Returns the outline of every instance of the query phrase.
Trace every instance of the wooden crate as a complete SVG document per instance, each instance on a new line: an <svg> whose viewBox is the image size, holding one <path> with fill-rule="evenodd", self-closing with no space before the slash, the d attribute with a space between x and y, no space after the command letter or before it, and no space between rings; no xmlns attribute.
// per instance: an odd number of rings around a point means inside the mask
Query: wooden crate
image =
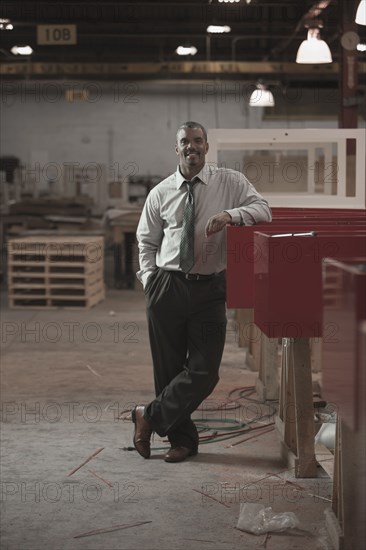
<svg viewBox="0 0 366 550"><path fill-rule="evenodd" d="M104 279L104 237L94 236L30 236L28 237L12 239L8 241L8 295L10 308L24 308L49 309L61 307L72 308L90 308L105 298Z"/></svg>

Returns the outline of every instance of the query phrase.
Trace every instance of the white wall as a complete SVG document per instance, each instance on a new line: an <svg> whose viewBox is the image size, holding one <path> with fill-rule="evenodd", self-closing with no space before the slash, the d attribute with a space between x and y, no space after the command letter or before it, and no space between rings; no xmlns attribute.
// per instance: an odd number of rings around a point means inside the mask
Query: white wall
<svg viewBox="0 0 366 550"><path fill-rule="evenodd" d="M263 108L249 108L247 102L247 88L242 84L228 82L220 85L213 82L193 83L159 82L154 83L76 83L76 87L91 92L89 100L70 103L65 98L65 91L69 84L60 82L52 84L30 83L7 83L3 84L2 112L1 155L15 155L30 169L34 169L37 161L41 167L49 163L77 163L81 166L96 162L116 168L118 162L121 177L134 173L165 176L175 170L176 160L174 145L176 128L185 120L195 120L210 128L337 127L337 120L294 120L287 118L276 120L263 120Z"/></svg>

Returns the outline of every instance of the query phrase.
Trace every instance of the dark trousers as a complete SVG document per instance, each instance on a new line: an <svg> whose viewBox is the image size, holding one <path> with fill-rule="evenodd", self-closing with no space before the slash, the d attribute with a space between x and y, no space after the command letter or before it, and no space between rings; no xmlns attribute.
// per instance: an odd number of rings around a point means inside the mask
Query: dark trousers
<svg viewBox="0 0 366 550"><path fill-rule="evenodd" d="M198 449L198 432L190 416L211 393L219 380L219 368L225 343L226 325L226 280L224 272L211 279L195 280L186 280L183 275L177 272L159 269L151 275L145 288L149 334L154 371L154 378L156 398L146 407L145 416L155 432L162 436L167 436L172 446L183 446Z"/></svg>

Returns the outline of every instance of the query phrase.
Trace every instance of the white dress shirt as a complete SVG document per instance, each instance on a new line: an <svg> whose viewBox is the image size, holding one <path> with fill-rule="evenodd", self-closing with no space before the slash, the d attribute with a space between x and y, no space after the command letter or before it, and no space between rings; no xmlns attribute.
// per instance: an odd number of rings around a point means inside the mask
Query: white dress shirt
<svg viewBox="0 0 366 550"><path fill-rule="evenodd" d="M191 273L210 274L226 269L226 228L205 238L205 227L209 218L224 211L230 214L233 224L250 225L260 222L270 222L272 218L271 211L267 202L241 172L225 168L218 168L211 164L205 164L203 168L195 177L201 180L194 185L193 189L195 204L195 261ZM169 270L179 270L179 256L183 219L183 214L187 193L187 186L178 166L176 172L165 179L151 190L146 200L137 229L140 269L137 273L137 277L145 287L150 274L158 267Z"/></svg>

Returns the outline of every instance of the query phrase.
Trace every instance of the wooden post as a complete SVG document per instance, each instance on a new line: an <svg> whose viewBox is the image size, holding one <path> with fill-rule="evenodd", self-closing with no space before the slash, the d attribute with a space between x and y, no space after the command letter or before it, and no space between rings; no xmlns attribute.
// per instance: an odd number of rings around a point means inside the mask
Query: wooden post
<svg viewBox="0 0 366 550"><path fill-rule="evenodd" d="M315 457L314 436L315 438L311 370L310 346L308 338L283 338L281 384L279 414L276 420L276 424L282 439L282 455L292 469L294 468L296 477L309 478L317 476L317 463Z"/></svg>
<svg viewBox="0 0 366 550"><path fill-rule="evenodd" d="M313 373L316 373L321 372L322 346L322 338L318 337L315 337L310 339L311 359L311 369Z"/></svg>
<svg viewBox="0 0 366 550"><path fill-rule="evenodd" d="M249 351L250 345L251 323L253 323L253 309L245 309L241 308L236 310L236 316L235 314L237 324L238 336L238 343L239 347L248 348Z"/></svg>
<svg viewBox="0 0 366 550"><path fill-rule="evenodd" d="M357 40L354 39L354 35L357 35L358 27L355 21L355 16L357 7L359 0L344 0L340 5L341 37L340 44L340 94L341 100L339 122L339 128L358 128L358 104L357 100L358 80L358 69ZM355 155L355 147L351 141L347 146L347 155Z"/></svg>
<svg viewBox="0 0 366 550"><path fill-rule="evenodd" d="M278 369L277 358L278 338L269 338L262 332L260 343L260 351L259 372L256 384L256 390L259 397L262 401L269 400L277 400L279 397L279 390Z"/></svg>

